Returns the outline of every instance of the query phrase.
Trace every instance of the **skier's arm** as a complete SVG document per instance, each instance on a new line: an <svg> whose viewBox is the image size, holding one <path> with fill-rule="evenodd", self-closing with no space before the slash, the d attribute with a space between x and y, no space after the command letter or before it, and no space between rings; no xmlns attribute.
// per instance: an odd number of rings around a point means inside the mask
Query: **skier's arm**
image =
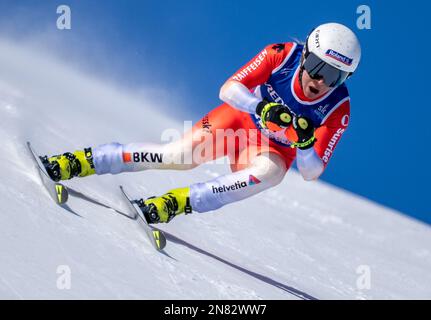
<svg viewBox="0 0 431 320"><path fill-rule="evenodd" d="M298 169L305 181L310 181L318 179L321 174L322 174L324 170L324 166L323 162L316 152L314 148L303 150L297 149L297 165Z"/></svg>
<svg viewBox="0 0 431 320"><path fill-rule="evenodd" d="M228 80L221 88L219 96L221 100L238 109L245 112L250 113L255 113L256 107L261 100L251 93L247 87L241 83L235 80Z"/></svg>
<svg viewBox="0 0 431 320"><path fill-rule="evenodd" d="M275 69L281 64L292 49L293 43L287 43L285 44L270 45L266 47L257 55L240 69L230 78L229 78L221 88L219 96L221 100L242 111L249 113L255 113L257 104L262 100L252 94L250 90L255 87L266 82L269 78L274 69Z"/></svg>
<svg viewBox="0 0 431 320"><path fill-rule="evenodd" d="M313 148L305 150L297 149L297 165L300 172L304 179L308 181L318 179L325 169L334 151L336 146L340 140L348 125L350 114L350 104L348 98L331 114L315 132L316 142Z"/></svg>

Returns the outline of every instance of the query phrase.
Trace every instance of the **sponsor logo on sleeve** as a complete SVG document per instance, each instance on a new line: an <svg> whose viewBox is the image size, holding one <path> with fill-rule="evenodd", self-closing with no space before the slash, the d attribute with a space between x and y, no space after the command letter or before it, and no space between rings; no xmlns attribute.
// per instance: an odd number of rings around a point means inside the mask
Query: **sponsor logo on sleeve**
<svg viewBox="0 0 431 320"><path fill-rule="evenodd" d="M268 54L266 49L264 49L258 56L257 58L235 75L231 78L234 80L240 81L244 79L247 75L251 74L254 71L258 69L258 68L262 63L267 55Z"/></svg>
<svg viewBox="0 0 431 320"><path fill-rule="evenodd" d="M125 153L124 151L123 156L123 162L125 163L132 162L136 163L140 162L161 163L163 162L163 154L161 153L141 152Z"/></svg>
<svg viewBox="0 0 431 320"><path fill-rule="evenodd" d="M339 128L334 134L329 142L328 146L325 151L322 159L325 163L329 163L328 162L338 141L343 133L344 133L345 129L341 128Z"/></svg>
<svg viewBox="0 0 431 320"><path fill-rule="evenodd" d="M213 186L212 187L212 191L214 194L217 193L221 193L239 190L248 186L252 186L261 183L259 179L252 175L249 175L249 179L247 183L247 181L238 181L234 184L230 185L223 185L219 187Z"/></svg>

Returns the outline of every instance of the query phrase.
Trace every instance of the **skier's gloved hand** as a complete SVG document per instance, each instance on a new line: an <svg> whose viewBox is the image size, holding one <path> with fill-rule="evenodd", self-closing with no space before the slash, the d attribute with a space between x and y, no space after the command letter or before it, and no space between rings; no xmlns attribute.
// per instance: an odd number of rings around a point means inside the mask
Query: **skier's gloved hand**
<svg viewBox="0 0 431 320"><path fill-rule="evenodd" d="M301 115L293 117L293 126L295 130L298 137L298 141L291 146L293 147L297 147L302 150L305 150L311 148L317 140L314 135L315 129L314 125L310 119Z"/></svg>
<svg viewBox="0 0 431 320"><path fill-rule="evenodd" d="M292 113L289 108L285 105L273 102L269 102L264 99L257 105L256 109L256 113L261 117L261 121L264 128L267 128L274 131L280 130L289 126L292 122L293 117Z"/></svg>

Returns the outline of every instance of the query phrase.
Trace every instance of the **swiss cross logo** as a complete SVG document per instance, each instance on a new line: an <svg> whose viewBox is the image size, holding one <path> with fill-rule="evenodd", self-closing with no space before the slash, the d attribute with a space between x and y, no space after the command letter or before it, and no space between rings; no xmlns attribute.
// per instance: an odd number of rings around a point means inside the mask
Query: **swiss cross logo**
<svg viewBox="0 0 431 320"><path fill-rule="evenodd" d="M285 49L285 45L283 44L277 44L273 46L272 45L272 49L277 51L279 53Z"/></svg>

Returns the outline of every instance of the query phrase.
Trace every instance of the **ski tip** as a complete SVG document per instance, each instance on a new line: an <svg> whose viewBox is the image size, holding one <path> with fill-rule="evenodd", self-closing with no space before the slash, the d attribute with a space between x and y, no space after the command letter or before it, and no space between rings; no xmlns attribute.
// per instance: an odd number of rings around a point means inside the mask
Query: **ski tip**
<svg viewBox="0 0 431 320"><path fill-rule="evenodd" d="M56 184L55 185L55 189L57 197L56 199L55 199L58 205L63 205L67 202L68 198L69 195L66 187L59 183L58 183Z"/></svg>
<svg viewBox="0 0 431 320"><path fill-rule="evenodd" d="M163 232L160 230L152 227L152 234L154 241L155 247L158 251L162 251L165 248L166 244L166 238Z"/></svg>
<svg viewBox="0 0 431 320"><path fill-rule="evenodd" d="M125 188L121 185L120 184L119 188L121 192L125 195L126 195L127 198L128 196L128 195L124 189Z"/></svg>

